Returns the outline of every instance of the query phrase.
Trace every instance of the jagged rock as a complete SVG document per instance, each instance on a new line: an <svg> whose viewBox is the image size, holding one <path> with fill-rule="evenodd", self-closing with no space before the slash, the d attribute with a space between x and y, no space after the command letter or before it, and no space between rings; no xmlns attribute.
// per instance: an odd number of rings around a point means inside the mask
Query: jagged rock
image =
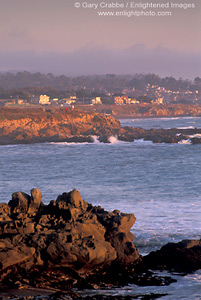
<svg viewBox="0 0 201 300"><path fill-rule="evenodd" d="M87 207L87 203L81 198L80 192L75 189L72 189L74 190L68 193L64 193L57 198L56 203L58 204L61 209L62 205L63 205L64 210L67 206L69 208L73 207L77 208L81 208L83 209Z"/></svg>
<svg viewBox="0 0 201 300"><path fill-rule="evenodd" d="M0 222L8 221L11 220L9 216L10 214L10 206L8 204L4 203L0 203Z"/></svg>
<svg viewBox="0 0 201 300"><path fill-rule="evenodd" d="M35 212L37 212L40 207L41 203L42 196L41 193L40 189L35 188L31 190L31 198L29 204L28 213L33 214Z"/></svg>
<svg viewBox="0 0 201 300"><path fill-rule="evenodd" d="M22 192L17 192L12 194L12 200L7 204L0 204L0 276L6 280L7 276L12 273L14 280L18 280L20 272L27 275L33 273L36 268L40 269L39 274L61 268L71 273L75 272L76 276L83 276L102 266L117 262L123 266L132 262L133 263L139 259L139 255L137 250L132 242L134 237L130 232L130 228L134 225L135 219L134 214L126 214L116 210L109 212L100 207L96 207L88 203L82 199L79 191L75 190L58 196L57 200L52 200L48 205L44 205L41 201L42 196L39 189L31 189L31 196ZM32 280L38 281L36 277L31 275Z"/></svg>
<svg viewBox="0 0 201 300"><path fill-rule="evenodd" d="M31 197L27 194L23 192L16 192L12 194L12 200L7 204L10 206L12 213L17 213L19 212L26 213L28 209L28 205L30 201Z"/></svg>
<svg viewBox="0 0 201 300"><path fill-rule="evenodd" d="M142 259L133 243L134 237L130 230L136 220L134 214L121 213L118 209L111 212L105 211L101 206L93 206L82 199L79 191L75 190L58 196L56 200L52 200L47 206L41 202L41 192L37 189L31 189L31 196L22 192L17 192L12 195L12 200L7 204L0 204L0 289L15 288L25 283L35 287L56 287L63 290L73 286L79 288L109 286L114 285L119 286L128 284L149 285L164 285L173 282L170 277L164 278L154 276L142 263ZM200 247L200 242L192 245L188 244L187 248Z"/></svg>
<svg viewBox="0 0 201 300"><path fill-rule="evenodd" d="M190 139L192 144L201 144L201 138L195 137Z"/></svg>

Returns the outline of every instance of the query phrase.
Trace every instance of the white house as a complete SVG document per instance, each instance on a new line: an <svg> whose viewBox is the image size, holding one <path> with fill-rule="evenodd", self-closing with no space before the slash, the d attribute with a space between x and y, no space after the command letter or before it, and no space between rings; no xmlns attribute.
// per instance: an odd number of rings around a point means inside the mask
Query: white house
<svg viewBox="0 0 201 300"><path fill-rule="evenodd" d="M50 97L46 95L40 95L39 101L39 105L40 104L44 105L51 104L50 99Z"/></svg>
<svg viewBox="0 0 201 300"><path fill-rule="evenodd" d="M92 99L91 103L94 104L102 104L101 98L99 97L94 98L96 99Z"/></svg>

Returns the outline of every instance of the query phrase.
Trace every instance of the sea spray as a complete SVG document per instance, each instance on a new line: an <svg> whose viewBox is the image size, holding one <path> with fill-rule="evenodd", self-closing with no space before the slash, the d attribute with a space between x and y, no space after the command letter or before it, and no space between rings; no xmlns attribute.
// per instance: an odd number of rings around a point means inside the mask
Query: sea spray
<svg viewBox="0 0 201 300"><path fill-rule="evenodd" d="M179 140L178 144L192 144L190 139L185 139L187 140L184 139L180 141Z"/></svg>
<svg viewBox="0 0 201 300"><path fill-rule="evenodd" d="M117 136L112 136L108 137L108 142L112 144L114 144L118 143L118 139Z"/></svg>
<svg viewBox="0 0 201 300"><path fill-rule="evenodd" d="M93 135L92 134L91 138L94 144L97 144L101 142L99 141L97 136Z"/></svg>

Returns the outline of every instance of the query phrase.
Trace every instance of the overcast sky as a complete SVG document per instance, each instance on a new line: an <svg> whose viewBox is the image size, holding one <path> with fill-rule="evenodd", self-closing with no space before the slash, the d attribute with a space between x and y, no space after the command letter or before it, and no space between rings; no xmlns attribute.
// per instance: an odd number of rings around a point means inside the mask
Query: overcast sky
<svg viewBox="0 0 201 300"><path fill-rule="evenodd" d="M98 17L98 11L146 11L141 8L135 9L129 7L121 9L92 9L82 7L82 3L86 2L88 6L93 3L101 5L99 2L112 3L108 0L104 1L96 0L88 1L78 0L0 0L0 36L1 40L0 47L0 71L17 70L27 70L33 72L40 72L71 75L100 74L112 73L121 74L132 74L144 72L156 73L163 76L171 76L187 78L193 78L201 75L201 0L187 0L172 1L158 0L148 1L118 0L117 2L125 5L130 2L139 3L179 3L195 4L195 8L181 9L170 8L164 9L148 9L147 11L170 11L172 15L164 17L138 17L134 16L128 17ZM81 8L75 8L74 6L75 2L80 2Z"/></svg>

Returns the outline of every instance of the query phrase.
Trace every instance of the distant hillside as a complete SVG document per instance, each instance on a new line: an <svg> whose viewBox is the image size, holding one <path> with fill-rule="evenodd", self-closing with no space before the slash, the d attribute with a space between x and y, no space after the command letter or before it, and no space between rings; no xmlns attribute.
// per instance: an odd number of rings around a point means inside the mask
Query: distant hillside
<svg viewBox="0 0 201 300"><path fill-rule="evenodd" d="M193 82L186 80L180 79L178 80L173 77L168 77L162 78L157 75L153 74L146 74L124 75L119 75L111 74L95 76L90 76L68 77L64 75L56 76L50 73L46 74L43 74L39 72L35 73L25 72L19 72L15 74L9 72L0 74L0 90L19 89L19 88L34 87L40 88L49 87L56 89L60 91L83 89L83 88L89 90L96 91L117 93L126 89L132 89L143 90L147 84L154 85L158 85L166 89L175 90L189 89L201 91L201 78L197 77Z"/></svg>

